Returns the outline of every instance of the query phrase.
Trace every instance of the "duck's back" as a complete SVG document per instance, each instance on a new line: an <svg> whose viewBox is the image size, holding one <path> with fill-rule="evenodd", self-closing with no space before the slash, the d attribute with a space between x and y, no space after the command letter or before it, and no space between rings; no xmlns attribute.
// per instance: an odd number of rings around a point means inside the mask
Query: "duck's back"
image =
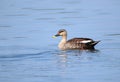
<svg viewBox="0 0 120 82"><path fill-rule="evenodd" d="M94 49L94 45L96 45L94 43L96 42L91 39L89 38L74 38L69 40L68 40L65 45L65 48L68 49ZM97 44L98 43L96 43L96 44Z"/></svg>

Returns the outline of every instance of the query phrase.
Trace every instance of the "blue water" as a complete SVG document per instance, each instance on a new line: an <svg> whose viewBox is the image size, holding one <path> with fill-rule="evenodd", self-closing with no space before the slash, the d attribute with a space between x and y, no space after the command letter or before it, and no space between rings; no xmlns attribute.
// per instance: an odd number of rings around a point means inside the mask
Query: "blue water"
<svg viewBox="0 0 120 82"><path fill-rule="evenodd" d="M55 1L47 0L1 0L0 3L0 82L89 82L120 82L120 24L120 1L118 0L60 0L53 0ZM69 51L62 51L57 48L57 46L61 38L52 39L52 36L56 34L59 29L63 28L68 31L68 39L75 37L86 37L91 38L95 40L101 40L101 42L95 46L96 51L81 51L77 50Z"/></svg>

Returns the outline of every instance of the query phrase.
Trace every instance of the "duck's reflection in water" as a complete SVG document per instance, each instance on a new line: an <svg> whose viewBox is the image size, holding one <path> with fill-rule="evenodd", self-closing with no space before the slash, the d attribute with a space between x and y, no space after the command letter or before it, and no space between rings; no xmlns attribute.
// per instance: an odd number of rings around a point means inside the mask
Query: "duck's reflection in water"
<svg viewBox="0 0 120 82"><path fill-rule="evenodd" d="M100 51L98 50L69 50L65 51L61 51L58 53L57 54L59 57L57 61L59 66L59 68L64 69L65 69L69 66L71 66L71 64L80 63L81 61L86 62L84 61L89 61L89 60L94 58L94 55L99 56L99 54L96 54Z"/></svg>
<svg viewBox="0 0 120 82"><path fill-rule="evenodd" d="M67 54L63 53L61 53L60 55L59 53L59 58L58 63L60 68L65 69L67 66L68 59L67 61L68 58Z"/></svg>

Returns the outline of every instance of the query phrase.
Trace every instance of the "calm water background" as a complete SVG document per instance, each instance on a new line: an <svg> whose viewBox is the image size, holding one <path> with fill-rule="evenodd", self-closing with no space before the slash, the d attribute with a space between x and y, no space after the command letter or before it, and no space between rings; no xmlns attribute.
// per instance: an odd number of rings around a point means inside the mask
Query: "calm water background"
<svg viewBox="0 0 120 82"><path fill-rule="evenodd" d="M0 0L0 82L89 82L120 82L120 0L52 0ZM55 34L62 28L67 29L68 33L68 38L77 37L87 37L92 38L95 40L102 40L96 47L97 51L93 52L85 51L60 51L57 47L58 42L59 44L60 38L54 39L50 37Z"/></svg>

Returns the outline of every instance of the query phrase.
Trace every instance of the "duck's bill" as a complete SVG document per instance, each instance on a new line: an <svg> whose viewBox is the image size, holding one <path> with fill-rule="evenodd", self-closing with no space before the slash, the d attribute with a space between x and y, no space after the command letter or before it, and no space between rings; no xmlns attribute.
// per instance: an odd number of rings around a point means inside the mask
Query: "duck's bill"
<svg viewBox="0 0 120 82"><path fill-rule="evenodd" d="M57 34L51 37L54 38L56 38L61 35Z"/></svg>

